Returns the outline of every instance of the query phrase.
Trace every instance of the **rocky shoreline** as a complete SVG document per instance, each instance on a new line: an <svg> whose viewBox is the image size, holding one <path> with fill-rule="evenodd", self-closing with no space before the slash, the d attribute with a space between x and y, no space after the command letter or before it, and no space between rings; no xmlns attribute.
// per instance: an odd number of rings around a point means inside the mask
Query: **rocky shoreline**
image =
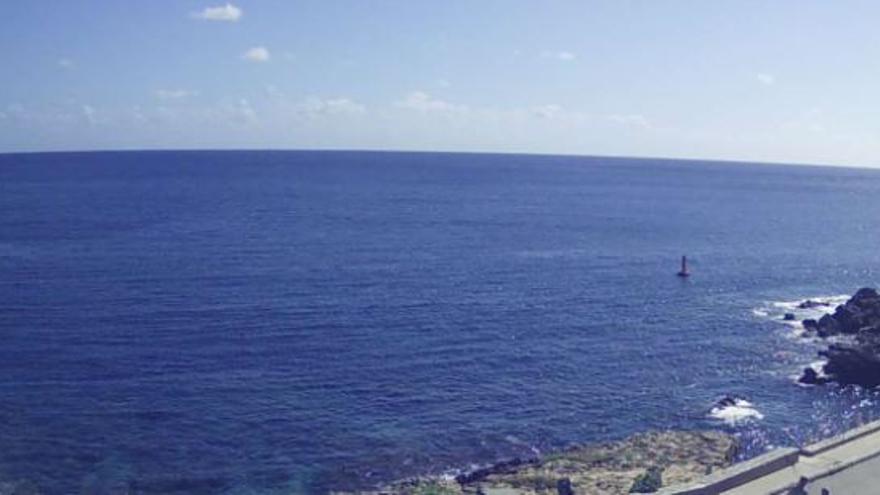
<svg viewBox="0 0 880 495"><path fill-rule="evenodd" d="M331 492L337 495L361 494L368 495L520 495L592 493L615 494L652 492L666 486L693 482L718 469L730 466L736 457L737 443L732 435L716 431L688 432L680 431L639 433L618 442L578 446L539 458L523 459L517 458L456 476L425 476L398 481L374 490L354 492ZM880 295L874 288L861 288L843 304L818 319L804 319L802 323L805 338L819 339L827 345L818 355L828 360L818 369L806 367L799 380L803 384L818 385L834 382L844 385L857 385L870 388L880 385ZM808 299L797 304L798 309L832 308L832 301ZM736 398L725 398L718 403L717 408L739 404ZM794 313L785 313L783 321L797 321Z"/></svg>
<svg viewBox="0 0 880 495"><path fill-rule="evenodd" d="M452 495L478 494L519 495L593 493L614 494L654 492L661 487L695 481L717 469L727 467L734 461L738 448L734 436L716 431L662 431L636 434L622 441L573 447L541 458L512 460L460 475L454 478L438 476L420 477L399 481L376 490L353 492L365 495ZM332 492L341 495L347 492Z"/></svg>
<svg viewBox="0 0 880 495"><path fill-rule="evenodd" d="M836 307L833 313L827 314L818 319L806 319L802 321L806 337L820 338L828 344L826 349L819 351L819 355L828 361L819 369L805 368L799 380L803 384L818 385L834 382L844 385L858 385L869 389L880 385L880 296L874 288L861 288L844 304ZM820 301L808 301L801 304L824 304Z"/></svg>

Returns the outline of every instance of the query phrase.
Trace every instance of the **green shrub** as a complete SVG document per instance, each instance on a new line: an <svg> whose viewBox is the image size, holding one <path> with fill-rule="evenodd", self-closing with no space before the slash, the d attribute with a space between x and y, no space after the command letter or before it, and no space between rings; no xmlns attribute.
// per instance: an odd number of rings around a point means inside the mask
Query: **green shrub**
<svg viewBox="0 0 880 495"><path fill-rule="evenodd" d="M433 483L424 483L417 486L413 491L413 495L455 495L456 491L449 487Z"/></svg>
<svg viewBox="0 0 880 495"><path fill-rule="evenodd" d="M634 481L632 486L629 491L631 493L652 493L658 491L662 486L662 469L655 467L651 467L644 473L639 475Z"/></svg>

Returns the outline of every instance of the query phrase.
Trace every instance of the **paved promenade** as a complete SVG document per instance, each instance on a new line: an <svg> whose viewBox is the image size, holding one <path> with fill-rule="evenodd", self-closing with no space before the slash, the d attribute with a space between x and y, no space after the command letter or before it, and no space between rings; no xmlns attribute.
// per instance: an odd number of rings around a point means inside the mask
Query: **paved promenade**
<svg viewBox="0 0 880 495"><path fill-rule="evenodd" d="M852 430L842 435L799 449L788 448L775 450L759 457L717 472L698 483L663 489L661 494L702 495L728 494L733 495L790 494L830 495L880 494L880 421L875 421Z"/></svg>

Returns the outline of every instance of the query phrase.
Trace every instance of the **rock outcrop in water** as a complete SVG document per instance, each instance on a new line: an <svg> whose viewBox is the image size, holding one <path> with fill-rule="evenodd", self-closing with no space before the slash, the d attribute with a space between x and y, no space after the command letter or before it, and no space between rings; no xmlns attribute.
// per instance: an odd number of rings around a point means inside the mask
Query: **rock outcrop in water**
<svg viewBox="0 0 880 495"><path fill-rule="evenodd" d="M830 306L830 303L825 301L817 301L810 299L805 300L796 306L800 309L810 309L820 307L826 307Z"/></svg>
<svg viewBox="0 0 880 495"><path fill-rule="evenodd" d="M719 432L693 432L667 431L637 434L622 441L597 445L576 447L538 459L504 462L450 479L435 477L416 478L395 483L378 491L360 493L391 495L424 495L431 494L454 495L489 493L503 493L514 495L556 494L565 495L586 493L625 494L634 489L641 490L661 482L664 486L695 481L713 470L729 466L733 461L738 448L732 436Z"/></svg>
<svg viewBox="0 0 880 495"><path fill-rule="evenodd" d="M880 296L874 288L862 288L844 304L838 306L832 314L828 314L817 320L804 320L803 325L805 330L822 338L841 337L841 342L831 343L827 349L819 352L820 356L828 358L822 369L825 376L821 376L815 369L807 368L800 379L802 383L819 384L829 381L833 381L843 384L852 384L868 387L880 386Z"/></svg>

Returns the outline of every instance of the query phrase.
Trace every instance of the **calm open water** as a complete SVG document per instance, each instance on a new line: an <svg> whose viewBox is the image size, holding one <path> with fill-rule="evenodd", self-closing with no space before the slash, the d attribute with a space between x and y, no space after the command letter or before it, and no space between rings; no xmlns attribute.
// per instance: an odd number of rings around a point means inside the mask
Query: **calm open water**
<svg viewBox="0 0 880 495"><path fill-rule="evenodd" d="M880 172L867 170L580 157L344 152L121 152L0 156L0 479L31 479L51 494L108 492L120 487L151 494L323 493L332 488L366 487L401 476L441 471L586 442L617 438L650 428L724 428L741 436L748 456L769 446L811 441L880 414L880 400L871 391L796 386L791 376L814 359L817 346L791 338L791 329L766 316L774 301L851 293L880 279ZM765 418L728 425L707 415L714 401L728 392L745 395ZM688 281L675 278L680 254L690 256L694 274Z"/></svg>

